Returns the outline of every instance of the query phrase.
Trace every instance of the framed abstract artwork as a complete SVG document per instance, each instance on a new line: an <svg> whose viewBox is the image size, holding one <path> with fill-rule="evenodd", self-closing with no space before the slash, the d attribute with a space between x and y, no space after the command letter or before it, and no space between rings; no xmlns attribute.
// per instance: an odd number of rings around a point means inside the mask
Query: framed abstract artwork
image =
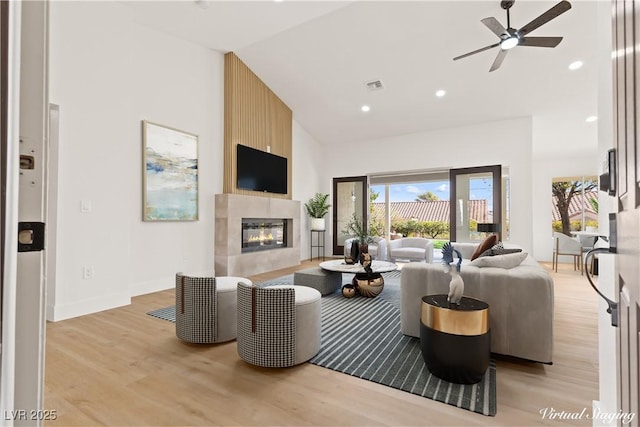
<svg viewBox="0 0 640 427"><path fill-rule="evenodd" d="M198 220L198 138L199 136L144 120L142 122L144 171L143 176L143 221L193 221Z"/></svg>

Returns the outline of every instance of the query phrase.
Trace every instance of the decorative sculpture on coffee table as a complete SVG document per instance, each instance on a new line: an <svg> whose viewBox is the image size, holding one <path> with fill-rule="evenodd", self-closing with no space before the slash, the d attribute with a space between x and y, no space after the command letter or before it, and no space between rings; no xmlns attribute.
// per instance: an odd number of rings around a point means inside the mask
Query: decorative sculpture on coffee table
<svg viewBox="0 0 640 427"><path fill-rule="evenodd" d="M365 221L354 212L342 232L344 234L352 237L350 253L345 253L345 263L350 264L354 264L360 261L362 253L368 253L368 244L373 242L373 238L368 233Z"/></svg>
<svg viewBox="0 0 640 427"><path fill-rule="evenodd" d="M347 283L349 284L345 284L342 288L342 293L345 298L353 298L356 294L357 293L355 288L353 284Z"/></svg>
<svg viewBox="0 0 640 427"><path fill-rule="evenodd" d="M363 252L365 253L360 253L359 260L360 263L363 267L366 273L372 273L372 267L371 269L372 260L372 256L367 252Z"/></svg>
<svg viewBox="0 0 640 427"><path fill-rule="evenodd" d="M363 273L356 273L352 283L354 287L361 296L368 297L375 297L381 293L384 287L384 279L380 273L374 273L372 269L372 256L366 252L360 255L359 263L361 264L365 272Z"/></svg>
<svg viewBox="0 0 640 427"><path fill-rule="evenodd" d="M445 271L451 274L452 278L449 285L448 302L451 304L459 305L463 295L464 289L464 283L462 278L459 274L462 260L462 256L460 252L453 247L449 241L442 248L443 261L442 262L445 267ZM458 263L454 266L454 260L453 255L454 251L458 257Z"/></svg>
<svg viewBox="0 0 640 427"><path fill-rule="evenodd" d="M351 241L351 245L349 250L345 252L345 263L348 264L354 264L359 261L360 253L360 249L359 240L355 239Z"/></svg>

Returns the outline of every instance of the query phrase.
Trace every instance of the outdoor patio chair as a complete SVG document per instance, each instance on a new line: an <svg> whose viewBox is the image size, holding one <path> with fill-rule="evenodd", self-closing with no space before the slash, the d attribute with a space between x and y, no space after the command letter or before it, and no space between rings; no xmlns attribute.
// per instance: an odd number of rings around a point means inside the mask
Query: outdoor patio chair
<svg viewBox="0 0 640 427"><path fill-rule="evenodd" d="M390 241L387 247L387 253L390 261L395 263L397 259L402 259L412 261L421 261L429 263L433 262L433 241L429 239L418 237L407 237L400 239Z"/></svg>
<svg viewBox="0 0 640 427"><path fill-rule="evenodd" d="M387 241L383 237L375 236L373 239L373 243L368 243L368 250L369 254L373 257L373 259L382 261L387 260ZM351 246L354 240L358 240L355 238L350 238L345 240L344 245L344 253L346 257L351 253Z"/></svg>
<svg viewBox="0 0 640 427"><path fill-rule="evenodd" d="M553 232L554 243L552 265L555 272L557 272L558 262L558 257L564 255L569 256L573 256L574 266L574 271L578 268L583 275L583 270L582 268L583 264L582 260L583 250L579 240L568 236L560 232Z"/></svg>

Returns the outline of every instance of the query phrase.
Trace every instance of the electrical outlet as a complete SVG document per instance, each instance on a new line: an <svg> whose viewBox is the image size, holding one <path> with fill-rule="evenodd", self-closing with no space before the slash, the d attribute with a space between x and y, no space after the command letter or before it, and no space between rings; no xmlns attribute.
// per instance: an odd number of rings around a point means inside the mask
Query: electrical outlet
<svg viewBox="0 0 640 427"><path fill-rule="evenodd" d="M81 212L84 213L88 213L92 212L92 203L90 199L85 199L81 200Z"/></svg>
<svg viewBox="0 0 640 427"><path fill-rule="evenodd" d="M93 279L94 273L93 267L91 266L87 266L83 267L83 279L88 280Z"/></svg>

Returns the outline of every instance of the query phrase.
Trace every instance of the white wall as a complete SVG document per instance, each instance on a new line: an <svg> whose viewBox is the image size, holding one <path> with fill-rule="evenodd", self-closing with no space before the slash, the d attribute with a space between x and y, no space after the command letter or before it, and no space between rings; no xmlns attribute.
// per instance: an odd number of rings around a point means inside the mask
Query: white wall
<svg viewBox="0 0 640 427"><path fill-rule="evenodd" d="M612 49L611 32L611 6L606 2L601 2L597 5L599 9L598 34L598 45L599 57L603 58L599 64L598 89L598 173L604 172L604 163L607 151L613 147L613 118L612 67L610 53ZM619 394L621 378L617 374L619 357L616 353L618 335L617 328L612 327L610 315L606 311L606 305L603 299L599 299L598 314L598 329L599 351L598 355L599 375L599 399L592 405L603 413L614 413L618 411ZM617 256L612 255L599 255L599 274L597 282L600 290L610 299L617 300L616 295L616 262ZM599 232L605 235L609 235L608 213L617 211L617 198L609 196L603 192L599 192ZM594 420L594 426L605 424Z"/></svg>
<svg viewBox="0 0 640 427"><path fill-rule="evenodd" d="M551 189L552 179L559 177L576 177L598 175L595 153L591 152L586 154L577 153L573 155L546 157L536 157L533 161L533 185L531 194L533 217L532 225L534 236L533 256L539 261L551 261L553 252L552 210L553 206ZM571 258L561 258L559 262L569 262Z"/></svg>
<svg viewBox="0 0 640 427"><path fill-rule="evenodd" d="M529 250L533 243L533 234L530 225L532 221L532 201L531 197L532 175L532 123L530 117L514 120L495 122L472 126L413 134L336 146L328 146L325 152L325 159L332 159L325 164L324 181L329 184L334 177L365 175L375 173L415 170L444 169L500 164L509 167L512 193L511 206L511 241L516 242ZM327 232L328 239L332 238Z"/></svg>
<svg viewBox="0 0 640 427"><path fill-rule="evenodd" d="M51 2L50 101L60 106L60 132L57 264L56 278L49 278L49 292L54 292L53 305L48 306L48 319L57 320L127 304L131 296L173 286L173 277L176 271L213 273L213 196L222 191L223 89L223 58L221 54L140 26L132 21L127 7L117 2ZM142 222L142 176L143 172L141 126L142 119L149 120L199 135L199 222ZM94 267L94 278L88 281L82 278L83 265ZM83 200L91 200L92 213L81 213L80 205Z"/></svg>
<svg viewBox="0 0 640 427"><path fill-rule="evenodd" d="M222 191L223 151L223 55L136 24L124 2L55 2L51 3L50 101L60 106L60 145L58 179L57 268L55 277L50 277L48 319L58 320L130 303L131 296L172 287L174 272L213 273L213 196ZM293 127L293 199L305 203L316 191L331 192L331 178L375 173L500 164L509 167L511 180L511 240L538 254L544 253L548 224L534 218L544 181L546 189L548 162L540 160L532 161L536 133L530 117L473 126L414 134L344 145L323 147L294 120ZM142 221L142 157L141 122L143 118L199 135L200 177L200 221L155 223ZM309 257L308 218L302 211L301 260ZM84 265L94 268L94 279L81 278ZM80 202L91 200L91 213L80 213ZM557 174L566 175L569 161L557 164ZM327 227L327 255L331 250L331 229ZM580 173L596 173L592 162L589 170ZM547 192L541 200L551 199Z"/></svg>
<svg viewBox="0 0 640 427"><path fill-rule="evenodd" d="M301 254L301 260L310 259L310 220L304 208L304 203L314 196L316 192L330 193L330 185L320 178L325 167L323 148L294 118L292 131L293 143L292 199L301 201L301 230L300 234ZM327 238L325 250L325 254L329 256L330 246ZM314 248L313 256L318 257L318 252ZM328 214L325 220L328 228ZM314 245L317 239L314 235Z"/></svg>
<svg viewBox="0 0 640 427"><path fill-rule="evenodd" d="M613 84L611 54L612 46L611 33L612 29L611 14L611 8L608 2L601 2L597 4L599 9L598 34L598 55L600 59L598 73L598 138L597 173L601 174L607 169L606 162L608 150L614 147ZM608 215L612 212L617 212L617 198L609 195L604 192L599 192L599 231L605 235L609 235Z"/></svg>
<svg viewBox="0 0 640 427"><path fill-rule="evenodd" d="M49 278L48 319L59 320L127 304L132 296L173 287L174 274L179 271L201 274L214 274L214 195L222 192L223 168L223 110L224 58L222 54L134 23L127 5L116 2L52 2L51 7L51 102L60 105L60 150L58 175L56 276ZM142 176L143 170L141 120L148 120L199 135L199 220L192 222L142 222ZM321 182L323 152L319 143L294 120L293 125L293 199L304 202L318 191L329 192L329 185ZM309 257L308 218L303 214L301 237L301 260ZM82 276L83 266L93 266L94 278L86 281ZM81 201L91 201L92 213L81 213Z"/></svg>
<svg viewBox="0 0 640 427"><path fill-rule="evenodd" d="M511 201L510 206L511 230L510 241L523 246L538 260L550 261L552 252L551 229L551 178L561 176L597 175L601 172L597 167L597 152L591 149L561 156L545 157L534 155L536 142L549 137L544 122L533 119L523 118L468 127L421 133L339 146L332 146L327 149L325 157L332 160L327 165L325 179L328 183L334 177L398 171L455 168L499 164L509 167L511 183ZM557 132L554 136L560 144L563 139L573 136ZM597 133L597 124L590 132L595 139Z"/></svg>

